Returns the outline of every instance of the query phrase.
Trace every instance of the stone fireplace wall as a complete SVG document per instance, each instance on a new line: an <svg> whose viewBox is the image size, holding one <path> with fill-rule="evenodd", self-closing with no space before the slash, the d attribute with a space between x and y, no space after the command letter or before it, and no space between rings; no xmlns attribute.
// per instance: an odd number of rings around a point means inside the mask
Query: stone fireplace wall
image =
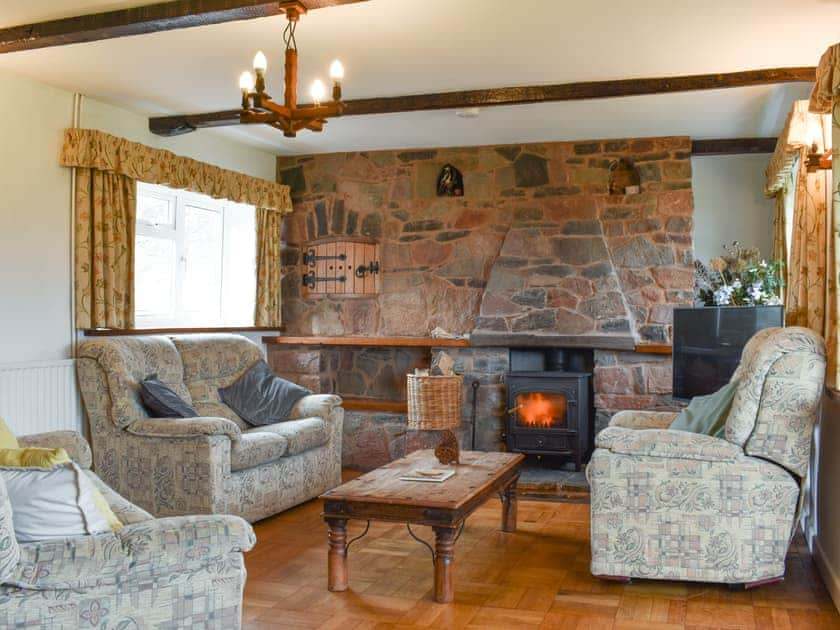
<svg viewBox="0 0 840 630"><path fill-rule="evenodd" d="M284 222L283 317L289 335L425 336L437 325L454 333L481 335L560 335L578 339L595 348L595 386L598 429L615 410L626 408L661 408L670 406L670 357L603 349L632 348L634 343L670 344L672 306L690 304L693 298L692 215L690 140L685 137L655 138L400 151L361 152L278 158L277 179L291 186L295 210ZM381 294L370 298L303 298L301 290L301 251L311 240L340 235L362 235L377 239L381 246ZM342 380L341 393L380 397L370 376L388 369L370 364L380 355L330 358L309 356L309 379L323 391ZM466 383L480 379L479 414L499 417L505 349L488 347L456 350ZM641 193L632 195L609 195L610 164L620 157L634 164L641 178ZM463 197L437 197L436 178L447 162L464 173ZM488 446L499 437L495 426L479 432L478 441Z"/></svg>
<svg viewBox="0 0 840 630"><path fill-rule="evenodd" d="M690 139L682 137L663 138L428 150L333 154L278 159L278 180L291 186L296 210L285 222L284 320L290 334L424 335L437 326L456 333L470 333L473 329L562 332L573 334L634 335L642 342L665 343L670 340L670 306L692 301L692 225ZM300 248L314 239L340 235L365 235L381 241L382 293L369 299L302 299ZM621 157L634 163L640 173L642 193L634 195L608 195L609 165ZM446 162L464 172L464 197L437 197L436 178Z"/></svg>

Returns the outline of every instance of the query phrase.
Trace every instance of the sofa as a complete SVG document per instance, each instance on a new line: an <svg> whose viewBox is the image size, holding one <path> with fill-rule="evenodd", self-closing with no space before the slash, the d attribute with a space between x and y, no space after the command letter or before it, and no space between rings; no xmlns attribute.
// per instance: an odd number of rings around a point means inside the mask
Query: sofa
<svg viewBox="0 0 840 630"><path fill-rule="evenodd" d="M19 437L21 447L64 448L101 492L124 527L119 532L29 543L16 543L6 488L0 477L0 628L35 628L54 630L85 628L132 629L173 628L215 628L227 630L241 627L243 591L246 577L243 556L256 543L253 529L240 517L225 515L184 516L156 519L115 492L90 471L91 451L81 435L66 431Z"/></svg>
<svg viewBox="0 0 840 630"><path fill-rule="evenodd" d="M252 523L313 498L341 482L341 446L343 415L340 398L332 395L308 395L294 406L289 421L253 428L222 402L217 389L230 385L264 356L260 347L245 337L225 333L173 336L104 337L87 340L79 345L77 362L80 390L89 421L95 471L108 485L157 517L190 514L235 514ZM154 373L202 415L196 418L151 418L140 401L139 382Z"/></svg>
<svg viewBox="0 0 840 630"><path fill-rule="evenodd" d="M786 553L797 526L809 463L813 430L823 391L826 360L824 343L818 335L805 328L768 328L756 333L746 345L733 379L739 383L725 425L725 439L668 429L676 414L667 412L622 411L596 436L594 452L586 472L591 486L591 572L597 576L622 579L641 578L713 582L752 586L784 578Z"/></svg>

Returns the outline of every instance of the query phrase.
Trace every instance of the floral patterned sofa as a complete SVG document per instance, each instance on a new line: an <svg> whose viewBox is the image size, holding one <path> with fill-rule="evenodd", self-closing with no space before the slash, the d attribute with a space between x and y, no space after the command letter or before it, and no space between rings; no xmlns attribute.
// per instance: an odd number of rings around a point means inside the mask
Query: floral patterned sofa
<svg viewBox="0 0 840 630"><path fill-rule="evenodd" d="M217 389L231 384L263 357L260 347L243 336L226 334L199 335L96 338L80 343L77 362L81 393L89 419L95 471L110 486L156 516L216 513L236 514L252 522L277 513L315 497L340 483L343 410L339 396L310 394L299 401L291 412L292 420L253 429L221 401ZM199 411L201 418L150 418L139 399L139 382L153 373Z"/></svg>
<svg viewBox="0 0 840 630"><path fill-rule="evenodd" d="M812 433L822 395L826 362L824 343L818 335L805 328L766 328L753 336L744 349L740 364L732 378L740 381L726 424L726 439L667 429L676 413L627 411L617 413L606 428L596 436L595 450L586 472L591 486L591 571L595 576L618 578L648 578L753 585L783 578L786 553L798 522L811 450Z"/></svg>
<svg viewBox="0 0 840 630"><path fill-rule="evenodd" d="M91 452L81 435L73 432L56 432L18 438L21 445L64 449L98 487L124 526L119 532L66 539L18 544L15 539L6 487L0 478L0 628L74 629L81 628L126 629L181 628L235 629L241 626L243 591L246 575L242 553L251 549L256 541L251 526L240 517L224 515L186 516L156 519L109 488L90 470Z"/></svg>

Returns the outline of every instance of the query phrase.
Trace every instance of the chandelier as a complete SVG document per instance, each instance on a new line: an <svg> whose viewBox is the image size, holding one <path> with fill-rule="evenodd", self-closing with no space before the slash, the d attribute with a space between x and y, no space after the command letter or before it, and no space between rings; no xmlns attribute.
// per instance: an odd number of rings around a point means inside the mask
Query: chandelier
<svg viewBox="0 0 840 630"><path fill-rule="evenodd" d="M253 61L253 67L256 78L248 71L242 73L239 84L242 95L242 110L240 114L240 124L266 124L283 131L285 137L295 137L298 131L306 129L316 132L321 132L329 117L340 116L344 110L344 104L341 99L341 82L344 76L344 68L340 61L333 61L329 72L333 83L331 101L323 102L326 95L326 85L319 79L315 79L311 85L310 92L313 104L299 106L297 100L298 49L295 39L295 30L300 16L306 13L306 9L298 0L281 3L288 22L283 34L285 54L284 99L282 104L275 102L266 91L265 76L268 62L262 51L257 52Z"/></svg>

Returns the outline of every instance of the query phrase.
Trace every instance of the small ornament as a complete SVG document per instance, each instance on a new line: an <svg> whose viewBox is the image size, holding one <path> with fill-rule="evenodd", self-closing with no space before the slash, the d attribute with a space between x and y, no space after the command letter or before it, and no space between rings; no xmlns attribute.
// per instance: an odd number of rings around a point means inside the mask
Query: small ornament
<svg viewBox="0 0 840 630"><path fill-rule="evenodd" d="M440 444L435 448L434 452L439 461L444 465L455 464L459 464L460 449L456 435L450 430L444 430Z"/></svg>
<svg viewBox="0 0 840 630"><path fill-rule="evenodd" d="M463 196L464 192L463 177L461 172L457 168L450 164L445 164L442 169L437 180L437 196Z"/></svg>
<svg viewBox="0 0 840 630"><path fill-rule="evenodd" d="M609 194L638 194L640 191L640 176L638 171L631 162L623 158L614 161L610 164L609 187Z"/></svg>

